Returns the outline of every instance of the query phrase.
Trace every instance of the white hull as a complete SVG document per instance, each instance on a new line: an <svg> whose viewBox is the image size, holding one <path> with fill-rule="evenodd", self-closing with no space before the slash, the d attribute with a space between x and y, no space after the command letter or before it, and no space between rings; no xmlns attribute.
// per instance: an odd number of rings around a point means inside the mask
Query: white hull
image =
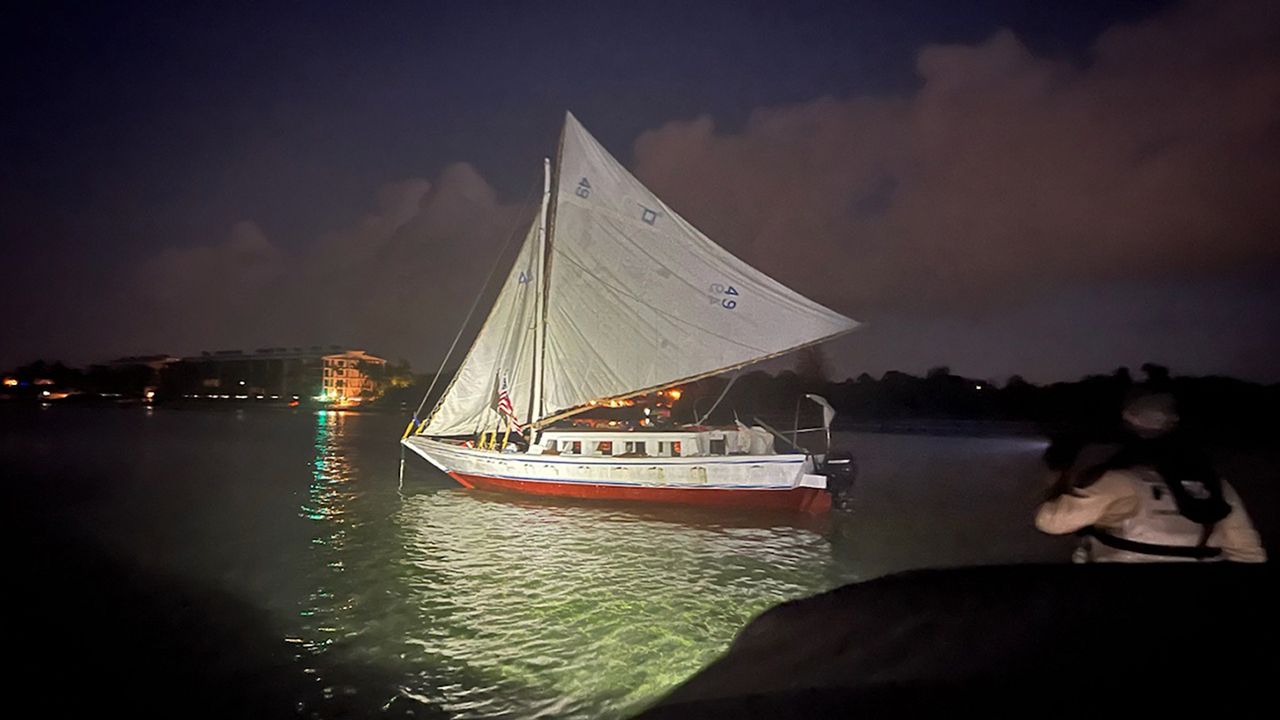
<svg viewBox="0 0 1280 720"><path fill-rule="evenodd" d="M411 436L402 443L446 473L530 482L579 483L661 489L713 489L788 490L802 487L820 489L826 488L826 477L814 474L812 463L804 454L779 455L692 457L580 457L497 452L472 448L419 436Z"/></svg>
<svg viewBox="0 0 1280 720"><path fill-rule="evenodd" d="M830 509L832 500L825 489L826 477L813 474L811 461L804 455L662 457L573 457L493 452L416 436L405 439L402 443L465 486L472 489L533 495L616 501L761 508L816 513Z"/></svg>

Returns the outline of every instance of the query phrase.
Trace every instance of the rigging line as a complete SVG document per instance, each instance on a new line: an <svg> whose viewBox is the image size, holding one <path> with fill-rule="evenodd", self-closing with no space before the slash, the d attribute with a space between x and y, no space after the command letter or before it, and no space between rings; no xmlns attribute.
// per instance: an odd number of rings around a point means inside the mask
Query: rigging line
<svg viewBox="0 0 1280 720"><path fill-rule="evenodd" d="M441 364L414 414L415 422L421 414L426 403L443 372L445 367L485 293L485 291L499 266L512 241L524 224L521 219L517 219L514 225L502 247L496 255L493 263L478 293L466 315ZM536 183L530 189L521 203L521 208L529 205L537 187ZM519 213L519 218L523 217L523 213Z"/></svg>
<svg viewBox="0 0 1280 720"><path fill-rule="evenodd" d="M715 410L727 394L742 372L740 370L733 375L709 410L699 418L695 420L695 425L701 425Z"/></svg>

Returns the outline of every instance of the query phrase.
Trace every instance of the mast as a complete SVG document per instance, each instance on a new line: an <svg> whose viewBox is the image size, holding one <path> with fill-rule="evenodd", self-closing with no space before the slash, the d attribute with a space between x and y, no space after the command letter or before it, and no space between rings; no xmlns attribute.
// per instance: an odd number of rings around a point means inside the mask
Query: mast
<svg viewBox="0 0 1280 720"><path fill-rule="evenodd" d="M551 194L551 168L550 159L544 158L544 191L542 200L536 251L537 255L535 305L535 341L534 350L531 406L529 414L530 434L529 441L531 445L537 442L537 430L535 423L542 411L543 367L545 340L545 326L546 264L548 232L548 216Z"/></svg>
<svg viewBox="0 0 1280 720"><path fill-rule="evenodd" d="M530 415L530 445L536 444L538 431L543 424L542 414L544 410L545 341L547 320L546 299L549 289L549 250L554 237L556 204L553 195L558 190L560 165L563 161L565 136L571 116L568 112L558 142L555 165L548 159L544 158L544 189L538 247L538 270L536 304L533 393L532 408Z"/></svg>

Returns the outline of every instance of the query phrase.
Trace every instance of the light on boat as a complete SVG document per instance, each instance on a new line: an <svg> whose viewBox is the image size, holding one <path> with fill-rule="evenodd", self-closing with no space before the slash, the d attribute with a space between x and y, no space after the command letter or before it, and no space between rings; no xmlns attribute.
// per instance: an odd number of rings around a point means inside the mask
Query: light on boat
<svg viewBox="0 0 1280 720"><path fill-rule="evenodd" d="M669 397L674 400L680 399L682 395L682 391L678 389L673 389L668 392Z"/></svg>

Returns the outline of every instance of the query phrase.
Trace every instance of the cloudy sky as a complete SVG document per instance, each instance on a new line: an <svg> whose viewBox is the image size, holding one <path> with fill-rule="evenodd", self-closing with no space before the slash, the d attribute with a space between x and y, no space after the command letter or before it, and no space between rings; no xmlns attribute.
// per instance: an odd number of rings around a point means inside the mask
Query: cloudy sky
<svg viewBox="0 0 1280 720"><path fill-rule="evenodd" d="M232 3L26 4L1 26L5 104L0 120L0 234L6 271L0 284L0 366L43 357L82 363L130 354L340 343L430 368L438 362L501 247L526 221L567 109L653 189L719 243L790 286L868 325L827 349L839 374L949 367L986 378L1066 379L1157 360L1181 372L1280 381L1280 6L1265 0L1156 2L846 2L588 3L282 3L238 8Z"/></svg>

